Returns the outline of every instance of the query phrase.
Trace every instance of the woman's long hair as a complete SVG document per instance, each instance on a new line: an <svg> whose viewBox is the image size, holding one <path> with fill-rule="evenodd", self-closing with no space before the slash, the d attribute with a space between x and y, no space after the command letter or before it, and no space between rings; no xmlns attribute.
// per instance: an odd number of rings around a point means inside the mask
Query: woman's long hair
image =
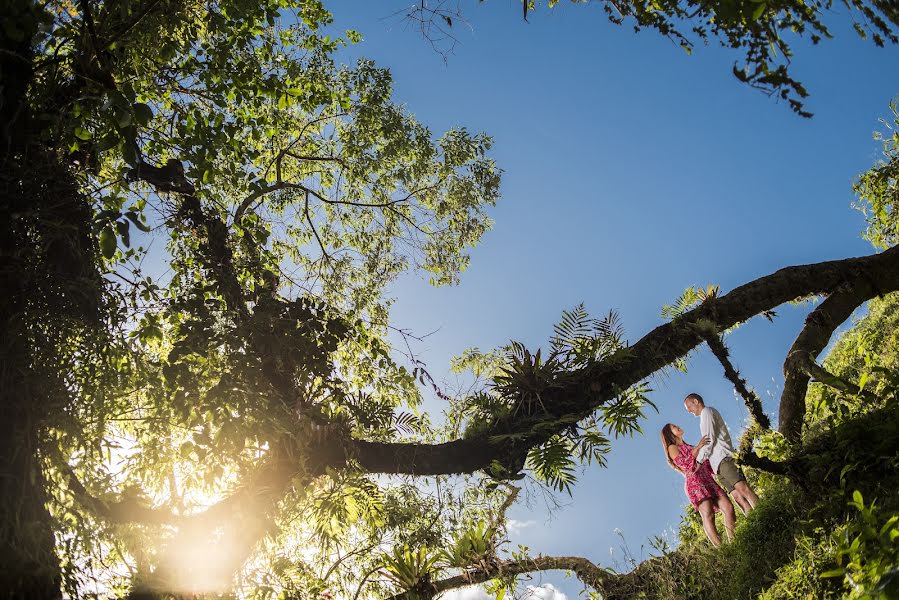
<svg viewBox="0 0 899 600"><path fill-rule="evenodd" d="M675 465L669 454L668 449L669 445L676 445L677 441L677 438L672 430L672 424L669 423L664 426L661 431L661 439L666 460L671 468L679 472L681 471Z"/></svg>

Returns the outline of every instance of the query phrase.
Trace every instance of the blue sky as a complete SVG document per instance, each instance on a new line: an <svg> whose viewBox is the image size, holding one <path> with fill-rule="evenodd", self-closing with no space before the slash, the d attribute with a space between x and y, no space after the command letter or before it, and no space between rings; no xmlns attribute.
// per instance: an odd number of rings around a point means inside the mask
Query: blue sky
<svg viewBox="0 0 899 600"><path fill-rule="evenodd" d="M716 283L725 291L783 266L872 253L862 237L863 215L851 209L851 181L880 157L880 146L871 139L898 88L899 51L859 41L839 18L833 22L836 39L816 47L798 44L793 71L811 92L807 107L816 117L801 120L784 105L737 82L729 70L737 55L722 48L699 46L691 57L657 34L609 25L599 7L562 4L522 22L518 0L462 3L473 29L458 28L459 43L446 62L393 13L407 2L342 1L329 3L337 28L359 29L365 40L347 51L347 57L366 56L393 71L396 98L437 134L454 125L487 132L496 138L494 157L504 171L503 198L492 214L497 224L472 253L472 264L457 287L434 289L420 276L408 276L394 285L394 324L421 334L438 330L416 349L435 375L449 377L449 359L467 347L493 348L515 338L533 348L544 346L561 311L583 301L596 316L617 309L632 342L662 321L658 311L690 285ZM514 506L510 515L523 525L512 539L545 554L583 555L607 567L621 560L619 529L637 559L647 539L676 526L686 501L680 476L667 467L657 433L666 422L679 423L695 441L699 423L682 409L681 398L696 390L721 411L736 436L747 414L706 349L691 361L689 373L652 383L659 414L651 413L644 423L645 436L616 441L608 469L588 468L565 505L549 514L540 498ZM810 307L781 307L774 323L757 318L728 338L734 360L775 418L783 358ZM577 597L581 584L556 572L542 576L557 589L545 598Z"/></svg>

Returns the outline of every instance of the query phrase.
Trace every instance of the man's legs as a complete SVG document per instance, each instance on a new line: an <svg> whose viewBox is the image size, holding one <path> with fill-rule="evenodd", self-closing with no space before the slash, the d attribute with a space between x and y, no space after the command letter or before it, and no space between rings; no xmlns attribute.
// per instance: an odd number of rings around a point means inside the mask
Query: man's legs
<svg viewBox="0 0 899 600"><path fill-rule="evenodd" d="M746 515L752 510L752 506L744 496L741 490L736 487L729 491L734 501L739 507L743 514Z"/></svg>
<svg viewBox="0 0 899 600"><path fill-rule="evenodd" d="M700 514L702 521L704 530L709 540L713 546L718 547L721 543L721 539L716 527L714 516L714 508L711 499L705 499L698 504L697 509Z"/></svg>
<svg viewBox="0 0 899 600"><path fill-rule="evenodd" d="M737 482L732 493L736 499L739 493L742 503L738 502L745 515L754 508L755 508L759 500L757 496L745 480L742 480Z"/></svg>
<svg viewBox="0 0 899 600"><path fill-rule="evenodd" d="M720 462L717 475L722 487L730 493L736 503L740 508L744 515L747 515L755 506L758 502L758 498L748 485L742 472L730 456Z"/></svg>

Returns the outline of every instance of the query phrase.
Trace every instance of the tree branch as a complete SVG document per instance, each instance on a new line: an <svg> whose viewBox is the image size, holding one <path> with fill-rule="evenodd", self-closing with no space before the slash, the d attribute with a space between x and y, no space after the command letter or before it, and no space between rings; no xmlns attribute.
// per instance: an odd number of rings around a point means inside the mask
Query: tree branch
<svg viewBox="0 0 899 600"><path fill-rule="evenodd" d="M421 589L405 591L390 597L385 600L423 600L450 590L483 583L499 577L509 577L537 571L556 570L572 571L585 585L601 591L605 584L619 576L581 557L541 557L498 562L485 568L469 569L462 574L433 582L423 584ZM604 596L608 600L612 600L615 596Z"/></svg>
<svg viewBox="0 0 899 600"><path fill-rule="evenodd" d="M813 311L806 318L805 325L788 352L783 366L784 378L784 385L779 408L779 430L789 440L794 442L799 440L806 411L805 398L811 373L810 368L829 341L836 328L850 317L854 310L870 298L897 289L893 283L878 277L876 287L873 282L876 275L863 273L849 284L837 289Z"/></svg>
<svg viewBox="0 0 899 600"><path fill-rule="evenodd" d="M657 327L631 346L625 348L603 361L566 376L563 382L543 394L546 413L539 421L521 415L495 421L483 436L434 444L372 442L351 439L346 442L348 450L362 468L370 472L424 475L464 473L488 469L493 461L501 461L509 475L516 475L528 450L541 443L566 425L560 419L583 419L625 389L641 381L705 341L700 331L710 325L721 331L800 296L830 292L847 284L868 286L875 280L881 293L899 289L899 246L876 255L788 267L743 285L720 297L713 298L670 322Z"/></svg>
<svg viewBox="0 0 899 600"><path fill-rule="evenodd" d="M63 462L57 465L65 479L69 490L77 501L85 508L98 517L110 523L139 523L159 525L170 524L176 524L183 518L169 511L142 506L137 500L124 500L116 502L109 502L96 497L88 492L71 467L67 463Z"/></svg>
<svg viewBox="0 0 899 600"><path fill-rule="evenodd" d="M763 429L770 429L770 420L763 410L761 400L754 391L748 388L746 380L742 378L729 359L729 352L720 335L707 334L706 342L712 352L723 366L725 376L733 385L744 401L755 422Z"/></svg>
<svg viewBox="0 0 899 600"><path fill-rule="evenodd" d="M815 362L810 362L804 366L805 372L817 381L844 393L860 397L872 403L878 401L878 397L870 391L861 388L852 382L839 377L831 373Z"/></svg>
<svg viewBox="0 0 899 600"><path fill-rule="evenodd" d="M218 216L209 214L204 211L198 198L192 194L183 194L180 211L196 228L206 232L206 240L200 243L201 260L204 266L218 285L221 294L230 309L240 316L245 322L249 315L243 291L235 270L233 252L228 242L227 226Z"/></svg>
<svg viewBox="0 0 899 600"><path fill-rule="evenodd" d="M279 181L267 187L256 191L246 197L241 203L235 211L233 221L237 222L249 208L254 201L265 195L284 189L296 189L306 194L307 198L306 204L308 205L308 196L311 195L323 203L334 205L343 205L367 208L389 208L395 205L406 201L410 199L414 193L419 192L424 190L417 190L403 198L388 201L380 203L369 203L340 200L333 200L326 197L320 193L304 185L296 183L282 181Z"/></svg>

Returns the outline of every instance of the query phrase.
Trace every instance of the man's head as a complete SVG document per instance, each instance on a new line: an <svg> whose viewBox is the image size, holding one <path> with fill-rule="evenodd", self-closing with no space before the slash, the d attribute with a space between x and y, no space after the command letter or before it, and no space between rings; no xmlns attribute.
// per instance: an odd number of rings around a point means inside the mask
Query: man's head
<svg viewBox="0 0 899 600"><path fill-rule="evenodd" d="M684 400L684 404L687 411L696 416L699 416L705 406L703 399L698 393L689 393Z"/></svg>

